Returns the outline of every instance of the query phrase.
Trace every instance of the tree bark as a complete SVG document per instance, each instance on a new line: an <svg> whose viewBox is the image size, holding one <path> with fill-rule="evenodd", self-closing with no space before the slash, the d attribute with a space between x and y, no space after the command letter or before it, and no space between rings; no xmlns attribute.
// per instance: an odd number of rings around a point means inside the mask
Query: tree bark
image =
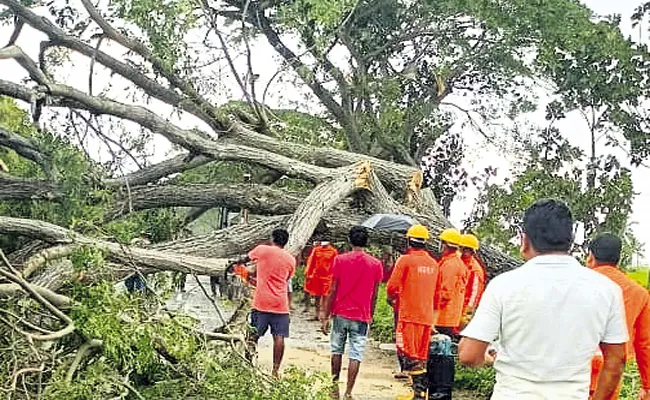
<svg viewBox="0 0 650 400"><path fill-rule="evenodd" d="M226 207L233 210L244 208L255 214L266 215L279 215L293 213L301 202L301 198L289 192L263 185L251 184L190 184L188 185L164 185L148 186L131 188L127 198L119 199L115 208L106 214L106 219L111 220L128 213L130 207L134 211L157 208L178 207L198 207L205 208Z"/></svg>
<svg viewBox="0 0 650 400"><path fill-rule="evenodd" d="M36 200L59 201L63 199L63 192L59 186L46 181L25 179L14 177L0 172L0 201L15 200Z"/></svg>

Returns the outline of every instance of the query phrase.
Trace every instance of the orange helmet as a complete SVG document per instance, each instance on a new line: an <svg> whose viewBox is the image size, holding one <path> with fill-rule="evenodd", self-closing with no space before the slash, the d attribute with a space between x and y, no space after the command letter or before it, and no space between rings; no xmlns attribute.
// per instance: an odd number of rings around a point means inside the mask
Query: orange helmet
<svg viewBox="0 0 650 400"><path fill-rule="evenodd" d="M460 245L461 247L473 249L475 251L479 249L479 241L477 237L471 234L464 234L461 236L461 240Z"/></svg>

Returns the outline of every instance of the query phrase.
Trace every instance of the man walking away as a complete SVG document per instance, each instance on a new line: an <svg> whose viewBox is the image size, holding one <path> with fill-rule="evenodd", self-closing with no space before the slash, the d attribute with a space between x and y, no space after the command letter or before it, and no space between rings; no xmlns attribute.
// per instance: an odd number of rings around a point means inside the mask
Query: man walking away
<svg viewBox="0 0 650 400"><path fill-rule="evenodd" d="M335 258L338 254L338 250L327 241L323 241L314 247L311 254L308 259L307 265L305 269L306 273L305 280L305 289L311 296L315 297L315 313L312 321L319 321L320 311L331 289L332 274L331 270Z"/></svg>
<svg viewBox="0 0 650 400"><path fill-rule="evenodd" d="M273 337L273 376L277 378L284 353L284 339L289 337L290 311L288 299L288 280L293 276L295 269L295 258L283 248L288 243L289 233L283 229L277 229L272 232L272 245L260 245L254 248L248 255L248 260L242 261L252 261L255 265L251 272L256 278L256 287L253 299L253 309L251 313L251 325L254 331L251 338L252 344L255 348L260 337L264 336L269 328Z"/></svg>
<svg viewBox="0 0 650 400"><path fill-rule="evenodd" d="M462 319L465 294L468 276L468 269L462 261L458 252L461 241L461 233L456 229L451 228L443 231L439 237L441 244L441 258L440 262L441 280L441 308L436 321L436 332L455 338Z"/></svg>
<svg viewBox="0 0 650 400"><path fill-rule="evenodd" d="M524 216L520 250L526 262L523 266L498 276L489 283L473 318L463 332L459 350L459 362L472 367L479 367L495 360L486 351L490 343L498 341L498 351L494 365L496 372L496 381L492 400L529 399L552 400L587 400L589 396L590 364L595 350L599 345L604 355L604 367L592 400L605 400L614 392L623 371L625 360L625 344L628 339L621 290L607 278L582 266L570 253L573 241L573 216L567 205L557 200L540 200L527 209Z"/></svg>
<svg viewBox="0 0 650 400"><path fill-rule="evenodd" d="M411 376L413 393L401 398L424 400L428 389L426 365L429 353L430 340L434 321L434 310L438 309L440 303L439 298L440 270L437 262L430 256L425 247L426 241L429 237L429 231L422 225L415 225L407 231L408 247L407 253L398 259L393 272L387 284L387 294L389 299L399 304L398 321L396 332L396 346L398 350L404 357L404 366Z"/></svg>
<svg viewBox="0 0 650 400"><path fill-rule="evenodd" d="M334 382L338 383L342 366L342 356L345 350L346 343L349 338L349 361L347 386L344 399L352 399L352 392L364 353L367 340L368 330L373 315L376 302L378 286L382 279L383 269L381 261L363 251L368 241L368 233L364 227L356 226L349 231L349 240L353 251L337 256L332 267L332 281L331 290L321 311L321 320L323 332L327 333L329 326L329 316L333 315L331 338L331 371ZM338 397L338 386L334 394Z"/></svg>
<svg viewBox="0 0 650 400"><path fill-rule="evenodd" d="M620 287L622 291L625 308L627 327L630 339L627 344L626 351L628 360L636 358L641 379L642 387L638 396L638 400L650 400L650 295L647 290L624 274L617 266L620 260L622 245L620 238L610 234L603 234L595 238L589 245L589 253L586 266L607 277ZM590 392L595 392L603 363L603 357L599 355L592 360L592 376ZM613 400L618 399L622 380L617 389L608 399Z"/></svg>

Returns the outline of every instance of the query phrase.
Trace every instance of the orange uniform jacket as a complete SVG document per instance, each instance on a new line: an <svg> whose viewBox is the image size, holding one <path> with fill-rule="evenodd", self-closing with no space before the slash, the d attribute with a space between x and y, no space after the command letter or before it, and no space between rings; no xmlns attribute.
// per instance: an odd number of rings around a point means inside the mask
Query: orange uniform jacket
<svg viewBox="0 0 650 400"><path fill-rule="evenodd" d="M593 269L597 272L605 275L621 287L623 295L628 329L630 339L627 344L627 351L628 359L636 357L643 388L650 389L650 295L646 289L628 277L616 267L612 266L600 266Z"/></svg>
<svg viewBox="0 0 650 400"><path fill-rule="evenodd" d="M441 291L441 296L442 306L435 326L446 327L451 327L455 328L459 326L462 318L465 295L465 289L467 284L468 274L468 270L458 254L455 252L443 256L440 262L440 267L442 278L441 282L442 286Z"/></svg>
<svg viewBox="0 0 650 400"><path fill-rule="evenodd" d="M438 263L429 254L426 250L412 249L398 259L387 285L387 294L389 298L398 299L399 308L398 315L399 321L434 326L434 310L439 309L440 301L440 269Z"/></svg>
<svg viewBox="0 0 650 400"><path fill-rule="evenodd" d="M467 268L468 274L467 284L465 291L464 308L470 307L468 308L475 309L478 305L485 287L486 276L483 268L475 256L468 256L470 257L463 256L462 260Z"/></svg>
<svg viewBox="0 0 650 400"><path fill-rule="evenodd" d="M305 272L305 290L313 296L325 296L329 294L332 279L331 270L335 257L339 254L336 248L328 244L325 246L320 245L314 248L307 260Z"/></svg>

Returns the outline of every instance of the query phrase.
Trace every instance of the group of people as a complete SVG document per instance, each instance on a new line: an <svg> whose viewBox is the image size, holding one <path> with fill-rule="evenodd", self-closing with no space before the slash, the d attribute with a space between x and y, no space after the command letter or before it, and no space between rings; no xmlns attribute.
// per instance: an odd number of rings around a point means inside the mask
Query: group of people
<svg viewBox="0 0 650 400"><path fill-rule="evenodd" d="M570 253L573 243L573 219L569 207L557 200L536 201L526 212L520 235L521 253L526 262L523 266L494 278L486 287L486 272L477 254L479 243L476 237L451 229L444 230L438 237L441 244L439 258L426 250L430 232L422 225L412 226L407 233L407 248L391 269L385 270L381 261L367 252L368 232L360 226L351 229L348 237L351 250L342 254L328 242L317 242L307 260L305 274L305 291L317 300L314 318L320 320L322 331L330 334L332 378L338 383L342 366L342 358L347 345L349 362L345 399L350 399L364 354L380 283L389 275L386 288L389 302L395 310L396 347L401 368L410 377L412 390L404 399L452 399L455 353L462 364L473 367L494 365L497 377L492 399L510 399L616 399L621 386L621 375L626 360L636 356L642 383L639 400L650 400L650 296L647 290L634 282L617 268L621 251L621 240L613 235L601 235L590 243L586 269ZM257 245L242 262L252 262L250 273L256 281L251 318L253 344L270 329L273 336L273 374L277 377L284 352L284 338L289 336L289 316L288 281L295 273L296 259L283 248L289 239L286 230L275 230L270 245ZM459 338L457 353L453 345Z"/></svg>

